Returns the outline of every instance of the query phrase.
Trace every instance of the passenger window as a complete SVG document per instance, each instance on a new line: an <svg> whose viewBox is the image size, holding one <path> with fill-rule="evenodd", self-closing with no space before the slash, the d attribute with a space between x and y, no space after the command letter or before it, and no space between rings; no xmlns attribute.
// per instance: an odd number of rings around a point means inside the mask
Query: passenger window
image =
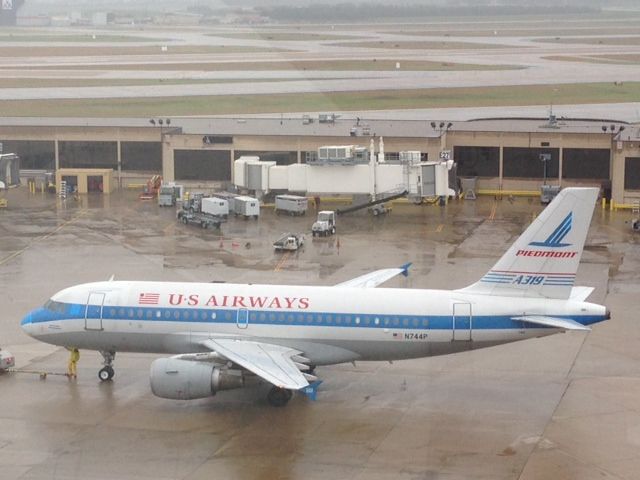
<svg viewBox="0 0 640 480"><path fill-rule="evenodd" d="M180 311L178 310L177 309L174 313L174 319L178 320L180 317Z"/></svg>
<svg viewBox="0 0 640 480"><path fill-rule="evenodd" d="M376 317L374 321L375 325L379 325L380 321L379 318Z"/></svg>
<svg viewBox="0 0 640 480"><path fill-rule="evenodd" d="M217 313L213 312L211 314L211 319L215 320L216 318L216 314ZM205 314L206 316L206 313Z"/></svg>
<svg viewBox="0 0 640 480"><path fill-rule="evenodd" d="M187 310L183 310L183 314L182 315L185 320L189 318L189 311Z"/></svg>
<svg viewBox="0 0 640 480"><path fill-rule="evenodd" d="M408 318L404 318L402 321L403 326L406 327L409 325L409 320Z"/></svg>
<svg viewBox="0 0 640 480"><path fill-rule="evenodd" d="M255 313L251 313L249 316L250 321L252 321L252 322L256 320L256 315Z"/></svg>
<svg viewBox="0 0 640 480"><path fill-rule="evenodd" d="M151 319L153 314L154 313L150 310L149 309L146 313L146 318Z"/></svg>
<svg viewBox="0 0 640 480"><path fill-rule="evenodd" d="M143 317L143 313L142 309L138 309L137 312L137 316L138 318L142 318Z"/></svg>
<svg viewBox="0 0 640 480"><path fill-rule="evenodd" d="M418 318L413 318L412 320L412 324L414 327L418 327L419 326L419 322Z"/></svg>
<svg viewBox="0 0 640 480"><path fill-rule="evenodd" d="M398 317L394 317L393 320L393 324L394 326L398 326L399 324L399 319Z"/></svg>
<svg viewBox="0 0 640 480"><path fill-rule="evenodd" d="M111 308L109 312L111 317L115 317L116 313L116 309L112 308Z"/></svg>

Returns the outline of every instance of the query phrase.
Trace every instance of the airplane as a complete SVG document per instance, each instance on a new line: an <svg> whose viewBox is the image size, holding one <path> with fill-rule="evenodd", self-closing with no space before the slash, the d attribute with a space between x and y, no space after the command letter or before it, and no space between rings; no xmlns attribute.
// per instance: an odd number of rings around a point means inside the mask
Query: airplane
<svg viewBox="0 0 640 480"><path fill-rule="evenodd" d="M76 285L56 293L44 306L27 314L21 322L22 329L37 340L60 346L100 351L105 365L97 374L102 382L113 379L115 352L140 352L172 355L152 361L149 384L154 395L170 399L193 399L210 397L220 391L243 387L247 378L256 376L273 385L266 396L272 406L285 406L296 391L315 399L319 380L315 373L315 366L368 360L387 361L433 356L483 348L570 330L589 331L589 325L611 318L607 307L585 301L595 288L573 285L598 194L597 188L564 188L488 272L474 284L455 290L374 288L400 274L407 275L410 264L375 271L333 286L274 285L110 281Z"/></svg>

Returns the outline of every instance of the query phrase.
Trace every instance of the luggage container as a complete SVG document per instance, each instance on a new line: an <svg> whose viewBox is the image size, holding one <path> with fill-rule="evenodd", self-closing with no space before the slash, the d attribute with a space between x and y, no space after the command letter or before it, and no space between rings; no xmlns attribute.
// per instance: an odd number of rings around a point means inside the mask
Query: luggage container
<svg viewBox="0 0 640 480"><path fill-rule="evenodd" d="M210 197L201 199L201 209L202 213L210 214L211 215L222 216L223 218L227 218L229 213L229 202L224 199L216 197Z"/></svg>
<svg viewBox="0 0 640 480"><path fill-rule="evenodd" d="M305 215L308 208L308 199L305 197L293 195L279 195L275 197L275 211L277 214L284 213L291 215Z"/></svg>
<svg viewBox="0 0 640 480"><path fill-rule="evenodd" d="M259 202L256 198L245 196L237 196L234 200L234 214L237 216L242 216L246 219L253 217L254 219L258 219L260 212L260 206Z"/></svg>

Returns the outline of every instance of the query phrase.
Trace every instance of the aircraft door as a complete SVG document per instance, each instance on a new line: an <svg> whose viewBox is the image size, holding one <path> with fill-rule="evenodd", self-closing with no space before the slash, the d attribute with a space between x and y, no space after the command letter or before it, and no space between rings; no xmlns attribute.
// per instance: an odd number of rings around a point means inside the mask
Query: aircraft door
<svg viewBox="0 0 640 480"><path fill-rule="evenodd" d="M249 317L248 314L248 310L245 308L240 308L242 309L238 309L237 313L236 324L237 322L237 327L241 329L246 329L248 326Z"/></svg>
<svg viewBox="0 0 640 480"><path fill-rule="evenodd" d="M85 330L103 330L102 320L105 297L105 293L99 292L91 292L89 294L85 310Z"/></svg>
<svg viewBox="0 0 640 480"><path fill-rule="evenodd" d="M453 304L453 332L452 341L472 341L472 313L471 304L467 302L458 302Z"/></svg>

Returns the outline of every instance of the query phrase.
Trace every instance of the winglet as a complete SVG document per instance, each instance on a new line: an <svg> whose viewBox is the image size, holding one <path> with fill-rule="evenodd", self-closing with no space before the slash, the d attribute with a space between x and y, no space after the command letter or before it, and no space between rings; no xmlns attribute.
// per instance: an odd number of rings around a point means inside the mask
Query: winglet
<svg viewBox="0 0 640 480"><path fill-rule="evenodd" d="M412 264L412 262L409 262L399 267L401 270L402 268L402 272L401 272L403 276L408 277L408 271L410 267Z"/></svg>
<svg viewBox="0 0 640 480"><path fill-rule="evenodd" d="M308 397L310 400L315 401L317 400L317 390L321 383L322 385L322 380L318 380L311 383L307 386L300 389L299 391Z"/></svg>

